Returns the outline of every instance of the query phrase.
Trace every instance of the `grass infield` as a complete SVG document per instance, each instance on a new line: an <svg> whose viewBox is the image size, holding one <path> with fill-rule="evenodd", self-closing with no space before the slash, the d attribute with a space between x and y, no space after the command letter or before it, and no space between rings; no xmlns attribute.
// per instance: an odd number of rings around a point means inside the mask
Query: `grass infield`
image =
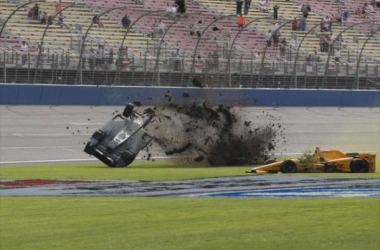
<svg viewBox="0 0 380 250"><path fill-rule="evenodd" d="M251 249L335 249L353 250L380 249L380 198L257 198L173 198L87 197L1 197L0 208L0 249L57 250L87 250L106 249L121 250L144 249L165 250L208 249L212 250Z"/></svg>
<svg viewBox="0 0 380 250"><path fill-rule="evenodd" d="M171 162L163 161L151 162L139 161L126 168L110 168L101 163L75 164L56 164L52 165L46 164L42 165L14 166L0 166L0 179L104 179L127 180L157 181L166 180L180 180L200 178L253 175L244 173L253 166L225 167L214 167L194 166L194 163L178 162ZM347 173L302 173L302 175L314 176L347 177L380 177L380 172L374 173L357 174ZM281 173L277 175L283 175Z"/></svg>

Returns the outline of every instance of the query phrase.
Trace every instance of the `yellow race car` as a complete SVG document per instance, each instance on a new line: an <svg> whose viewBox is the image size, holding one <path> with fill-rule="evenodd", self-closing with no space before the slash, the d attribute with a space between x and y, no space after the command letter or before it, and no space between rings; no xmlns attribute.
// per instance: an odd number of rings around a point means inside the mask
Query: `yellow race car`
<svg viewBox="0 0 380 250"><path fill-rule="evenodd" d="M340 151L334 150L326 151L322 151L317 147L312 157L308 159L301 158L299 159L291 159L283 161L268 160L261 166L253 168L245 172L250 173L276 173L280 172L285 173L310 172L343 172L362 173L375 172L376 166L376 155L369 153L349 153L345 154Z"/></svg>

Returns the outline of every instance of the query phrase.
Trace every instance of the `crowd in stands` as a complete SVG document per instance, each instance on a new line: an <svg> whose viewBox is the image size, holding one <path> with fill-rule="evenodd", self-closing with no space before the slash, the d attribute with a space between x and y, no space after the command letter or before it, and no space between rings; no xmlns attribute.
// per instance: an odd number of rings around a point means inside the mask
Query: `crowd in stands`
<svg viewBox="0 0 380 250"><path fill-rule="evenodd" d="M57 13L58 15L58 19L57 24L61 26L61 29L64 24L64 17L62 11L61 13L62 7L62 5L60 1L55 5L55 13L53 13L49 15L46 11L42 11L40 8L38 3L34 4L36 5L30 9L28 13L28 19L40 21L41 24L53 24L54 17Z"/></svg>
<svg viewBox="0 0 380 250"><path fill-rule="evenodd" d="M349 19L350 15L349 9L343 8L344 0L336 0L342 3L337 8L335 12L321 19L319 23L321 31L317 33L319 37L320 52L328 52L335 57L335 61L339 63L344 40L342 36L334 37L333 32L333 22L341 26ZM112 48L108 48L104 45L99 45L98 49L92 49L88 50L84 47L82 62L82 67L86 68L102 70L111 68L114 63L118 67L127 67L130 63L128 56L128 47L117 51ZM269 17L273 17L273 21L268 31L265 36L266 47L273 47L275 51L279 50L280 57L284 58L286 54L286 49L288 46L288 41L281 37L281 26L278 21L280 8L279 4L272 4L267 0L258 0L259 9L263 12L268 12L273 11ZM152 27L151 38L161 38L167 29L166 20L181 15L186 15L186 5L185 0L173 0L171 3L167 2L162 6L167 14L161 19L155 19ZM57 23L62 26L64 22L64 15L61 13L62 7L61 1L55 5L55 13L50 14L42 10L37 3L28 11L28 19L37 20L44 24L52 24L54 16L57 14ZM311 4L298 4L298 10L299 12L291 23L292 31L307 31L308 18L312 10ZM236 22L239 32L245 28L246 22L245 16L248 15L252 4L252 0L236 0ZM380 0L374 0L370 3L364 3L358 10L358 14L364 17L375 8L380 8ZM181 50L177 49L172 53L172 57L176 59L173 67L178 71L181 67L180 62L181 54ZM125 30L131 27L131 17L126 14L121 18L121 25ZM24 53L22 59L23 66L27 60L26 55L29 49L27 44L24 42L19 51ZM105 27L99 15L95 14L92 19L92 23L101 27ZM306 60L311 62L320 60L315 50L315 55L310 55ZM202 36L201 32L197 30L191 30L190 35ZM216 54L209 53L209 58L218 58L217 51ZM223 30L215 26L212 30L218 31ZM376 27L374 27L372 32L376 32ZM150 28L151 22L148 27Z"/></svg>

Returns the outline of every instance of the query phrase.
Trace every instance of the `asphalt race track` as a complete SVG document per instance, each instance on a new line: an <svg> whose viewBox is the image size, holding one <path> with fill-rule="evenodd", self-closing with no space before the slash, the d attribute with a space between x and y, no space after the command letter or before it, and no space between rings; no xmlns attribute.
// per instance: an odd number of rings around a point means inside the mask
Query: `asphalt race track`
<svg viewBox="0 0 380 250"><path fill-rule="evenodd" d="M92 162L98 160L89 157L83 152L84 144L92 134L111 118L116 110L122 112L123 107L98 106L94 107L84 106L0 106L0 165L18 165L61 162ZM323 149L338 149L345 152L356 152L361 151L380 152L380 108L348 108L322 107L314 108L236 108L239 112L245 116L247 120L251 120L255 123L262 123L266 120L257 120L256 116L265 111L279 118L285 127L285 135L287 142L280 145L276 148L276 154L300 154L308 149L313 150L317 145Z"/></svg>

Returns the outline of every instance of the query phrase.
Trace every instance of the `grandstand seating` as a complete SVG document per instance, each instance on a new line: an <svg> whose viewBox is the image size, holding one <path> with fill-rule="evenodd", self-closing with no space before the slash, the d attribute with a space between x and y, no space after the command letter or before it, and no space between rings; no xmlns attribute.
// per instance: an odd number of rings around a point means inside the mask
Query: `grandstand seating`
<svg viewBox="0 0 380 250"><path fill-rule="evenodd" d="M187 12L176 22L178 15L165 13L166 3L173 4L174 0L106 0L102 1L92 0L62 0L63 7L76 3L77 5L64 11L64 25L60 26L57 22L50 26L45 37L43 48L51 53L64 54L69 54L74 61L78 61L81 38L91 23L94 16L113 8L121 8L109 12L101 17L104 28L94 23L85 41L87 51L91 48L96 48L100 45L105 45L106 55L112 47L116 57L126 30L122 27L121 20L126 13L132 22L148 11L155 11L138 21L132 28L126 39L124 46L128 46L128 56L136 58L145 59L149 69L154 68L157 48L162 36L154 33L153 25L155 21L162 20L167 28L176 21L167 33L161 51L161 59L166 60L178 48L187 60L186 66L188 70L189 61L193 56L198 37L197 33L202 32L210 23L214 22L201 38L196 57L200 56L202 60L211 57L212 53L216 52L221 60L226 60L232 41L239 32L236 21L236 5L235 0L204 0L186 1ZM304 67L303 63L309 55L317 54L323 64L329 56L330 63L335 64L333 55L326 52L320 52L320 36L323 32L319 29L319 24L324 17L333 15L338 7L350 10L352 14L342 27L337 22L333 22L333 39L339 33L351 25L365 21L378 21L380 12L377 7L365 17L353 14L356 7L362 4L360 0L344 0L344 5L334 0L297 0L297 2L288 2L284 0L270 0L270 6L265 13L257 1L253 1L249 13L246 17L246 22L261 18L251 23L247 29L240 33L234 45L232 56L236 64L240 59L249 60L257 56L259 52L266 51L266 58L270 62L284 63L284 73L286 67L293 65L295 50L300 49L300 68ZM35 4L30 4L16 13L8 23L5 32L2 36L0 49L11 51L19 50L21 41L27 41L31 52L37 51L44 30L46 25L27 18L28 10ZM353 75L356 71L356 62L358 53L371 31L371 26L367 24L356 26L345 31L341 61L335 65ZM289 47L287 57L280 57L279 47L266 47L265 35L274 21L272 8L275 3L280 7L278 14L280 24L287 22L281 29L281 36L287 39ZM377 64L380 60L379 40L380 34L375 34L368 42L364 48L362 61L371 64ZM312 11L307 20L306 31L292 31L290 21L297 17L299 21L303 14L298 10L298 4L311 4ZM26 0L1 0L0 18L4 19L21 4L30 2ZM52 16L55 11L55 5L58 0L43 0L39 5L41 10ZM309 33L300 47L300 41L313 26L315 31ZM319 66L317 74L324 73L324 66ZM358 44L354 42L354 36L360 40ZM163 61L159 63L168 67L167 62ZM223 16L222 20L215 21Z"/></svg>
<svg viewBox="0 0 380 250"><path fill-rule="evenodd" d="M379 29L380 27L378 23L380 12L379 8L374 8L374 11L370 12L364 17L361 15L355 14L355 10L363 5L363 1L353 0L344 0L344 4L334 0L301 0L298 2L305 4L310 4L313 10L317 11L322 16L331 16L335 15L336 11L340 7L342 11L348 10L350 11L350 15L347 21L343 22L344 26L339 26L337 22L333 22L333 33L336 35L342 31L349 26L358 23L367 22L377 22L377 29ZM367 37L371 32L371 25L369 24L358 25L344 32L344 44L347 49L345 50L355 51L357 44L353 41L353 37L358 37L359 41L359 46L362 46ZM380 34L375 34L373 39L369 40L363 52L365 57L368 57L368 59L374 59L380 60L379 42L376 38L380 38Z"/></svg>

